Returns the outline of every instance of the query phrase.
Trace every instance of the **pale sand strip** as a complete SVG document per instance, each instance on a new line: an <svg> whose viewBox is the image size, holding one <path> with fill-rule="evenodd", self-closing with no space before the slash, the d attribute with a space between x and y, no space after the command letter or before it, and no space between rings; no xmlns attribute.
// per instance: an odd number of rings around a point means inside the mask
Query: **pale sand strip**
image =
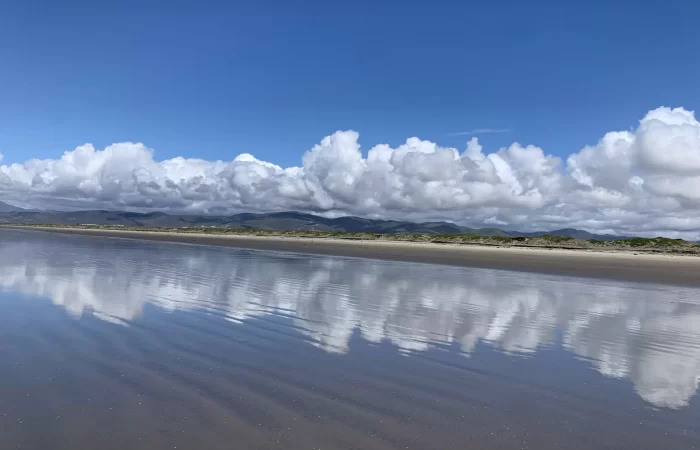
<svg viewBox="0 0 700 450"><path fill-rule="evenodd" d="M49 228L25 227L29 229L81 235L126 238L268 250L420 262L576 276L617 279L622 280L700 286L700 256L690 256L609 251L499 247L471 245L384 241L358 241L338 239L207 234L66 228Z"/></svg>

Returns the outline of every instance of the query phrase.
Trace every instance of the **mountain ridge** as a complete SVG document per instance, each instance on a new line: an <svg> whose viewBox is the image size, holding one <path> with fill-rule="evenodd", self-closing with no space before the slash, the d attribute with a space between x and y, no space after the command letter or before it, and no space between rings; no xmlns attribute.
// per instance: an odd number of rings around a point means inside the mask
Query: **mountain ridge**
<svg viewBox="0 0 700 450"><path fill-rule="evenodd" d="M0 213L16 212L27 211L25 209L0 201Z"/></svg>
<svg viewBox="0 0 700 450"><path fill-rule="evenodd" d="M0 223L70 225L82 224L181 228L188 227L214 227L290 231L362 232L382 234L469 234L481 236L520 237L533 237L547 235L606 241L625 239L631 239L631 237L591 233L580 229L569 228L547 231L524 232L505 230L498 228L471 228L444 221L416 222L346 216L331 218L293 211L265 213L240 213L229 216L201 215L179 215L156 212L141 213L122 211L96 210L72 211L68 212L27 210L0 202Z"/></svg>

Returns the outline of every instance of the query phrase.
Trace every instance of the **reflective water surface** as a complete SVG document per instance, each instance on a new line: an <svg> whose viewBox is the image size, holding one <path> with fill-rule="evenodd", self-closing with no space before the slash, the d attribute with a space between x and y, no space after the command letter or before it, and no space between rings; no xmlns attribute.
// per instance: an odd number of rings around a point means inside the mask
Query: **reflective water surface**
<svg viewBox="0 0 700 450"><path fill-rule="evenodd" d="M700 448L700 406L696 394L700 377L700 290L680 287L560 277L511 272L335 257L329 257L0 230L0 448L44 449L442 449L453 448L476 449L681 449Z"/></svg>

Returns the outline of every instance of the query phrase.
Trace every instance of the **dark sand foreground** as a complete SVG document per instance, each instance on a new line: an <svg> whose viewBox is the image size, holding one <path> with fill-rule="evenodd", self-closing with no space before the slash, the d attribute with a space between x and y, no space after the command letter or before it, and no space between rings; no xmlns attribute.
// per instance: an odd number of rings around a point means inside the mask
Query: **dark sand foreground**
<svg viewBox="0 0 700 450"><path fill-rule="evenodd" d="M68 228L50 228L26 227L30 229L60 233L208 245L226 246L240 248L358 257L430 263L564 275L614 279L628 281L700 286L700 257L692 256L637 253L629 251L598 251L582 250L494 247L471 245L400 242L354 241L342 239L326 239L197 234L193 233L157 232Z"/></svg>

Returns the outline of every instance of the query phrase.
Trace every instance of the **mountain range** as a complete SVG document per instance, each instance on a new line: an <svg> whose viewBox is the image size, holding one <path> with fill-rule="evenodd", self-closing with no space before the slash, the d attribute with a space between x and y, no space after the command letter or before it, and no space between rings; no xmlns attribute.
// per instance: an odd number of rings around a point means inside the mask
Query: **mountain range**
<svg viewBox="0 0 700 450"><path fill-rule="evenodd" d="M22 208L17 207L3 202L0 202L0 213L7 213L14 212L29 211Z"/></svg>
<svg viewBox="0 0 700 450"><path fill-rule="evenodd" d="M334 218L327 218L311 214L296 212L254 213L242 213L229 216L197 215L177 215L160 212L139 213L133 212L98 210L72 211L50 211L28 210L0 202L0 223L73 225L83 224L156 227L215 227L244 229L324 231L331 232L360 232L394 234L416 233L429 234L472 234L484 236L525 237L551 235L584 239L594 239L607 241L628 238L619 236L594 234L583 230L569 228L550 231L525 232L509 231L498 228L473 228L461 226L448 222L424 222L420 223L404 221L372 219L350 216Z"/></svg>

